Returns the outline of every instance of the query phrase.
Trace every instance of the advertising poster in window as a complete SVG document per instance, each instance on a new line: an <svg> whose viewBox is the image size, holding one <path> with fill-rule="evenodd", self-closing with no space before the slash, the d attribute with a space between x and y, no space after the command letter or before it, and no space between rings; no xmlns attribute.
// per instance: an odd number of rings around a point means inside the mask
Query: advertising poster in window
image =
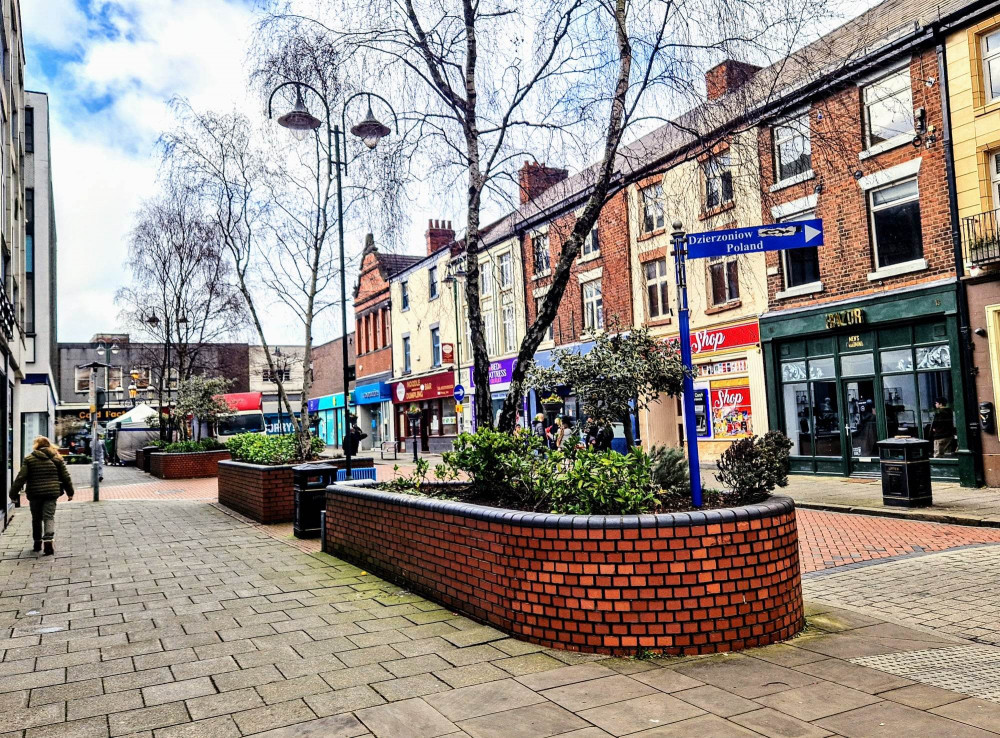
<svg viewBox="0 0 1000 738"><path fill-rule="evenodd" d="M713 436L718 439L747 437L753 434L750 389L747 380L733 380L712 382L710 395Z"/></svg>
<svg viewBox="0 0 1000 738"><path fill-rule="evenodd" d="M711 438L712 434L712 430L709 420L709 390L697 388L694 391L694 407L697 438Z"/></svg>

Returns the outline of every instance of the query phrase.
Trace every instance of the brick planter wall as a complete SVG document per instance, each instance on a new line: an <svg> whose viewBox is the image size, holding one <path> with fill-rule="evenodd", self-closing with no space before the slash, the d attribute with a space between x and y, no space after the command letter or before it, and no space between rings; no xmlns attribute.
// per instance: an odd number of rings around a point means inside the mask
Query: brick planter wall
<svg viewBox="0 0 1000 738"><path fill-rule="evenodd" d="M218 498L220 503L258 522L267 524L292 522L294 514L293 465L267 466L227 460L218 462ZM374 463L372 458L356 458L351 461L354 468L371 467ZM343 459L320 461L338 469L344 467Z"/></svg>
<svg viewBox="0 0 1000 738"><path fill-rule="evenodd" d="M140 470L144 469L143 462L143 449L136 449L135 456L135 467Z"/></svg>
<svg viewBox="0 0 1000 738"><path fill-rule="evenodd" d="M167 453L159 452L150 454L150 474L162 479L179 479L213 477L218 475L218 462L231 459L230 451L226 450L183 453Z"/></svg>
<svg viewBox="0 0 1000 738"><path fill-rule="evenodd" d="M694 513L616 517L533 514L382 492L360 483L328 488L325 550L475 618L534 643L565 649L623 655L646 649L672 654L700 654L740 650L787 639L800 630L804 623L794 502L787 498L773 498L759 505Z"/></svg>

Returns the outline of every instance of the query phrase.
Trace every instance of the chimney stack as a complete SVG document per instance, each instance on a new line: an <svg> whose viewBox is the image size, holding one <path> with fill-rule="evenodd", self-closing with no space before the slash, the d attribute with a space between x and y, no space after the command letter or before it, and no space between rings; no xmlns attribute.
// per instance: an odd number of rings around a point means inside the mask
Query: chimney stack
<svg viewBox="0 0 1000 738"><path fill-rule="evenodd" d="M568 170L553 168L545 165L526 161L519 172L520 203L524 204L534 199L554 185L568 178Z"/></svg>
<svg viewBox="0 0 1000 738"><path fill-rule="evenodd" d="M428 256L452 244L455 239L455 233L452 227L452 221L436 220L429 220L428 229L426 233L427 249Z"/></svg>
<svg viewBox="0 0 1000 738"><path fill-rule="evenodd" d="M762 68L751 64L730 59L727 59L706 72L707 99L710 101L715 100L741 87L755 75Z"/></svg>

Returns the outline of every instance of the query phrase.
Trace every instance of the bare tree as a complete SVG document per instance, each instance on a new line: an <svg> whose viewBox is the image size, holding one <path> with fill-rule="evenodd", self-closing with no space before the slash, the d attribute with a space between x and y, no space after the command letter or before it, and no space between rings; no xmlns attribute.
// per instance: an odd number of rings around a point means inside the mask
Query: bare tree
<svg viewBox="0 0 1000 738"><path fill-rule="evenodd" d="M205 370L206 346L232 336L243 324L245 316L244 306L230 279L231 269L221 250L215 227L203 217L193 192L186 185L166 180L160 193L143 203L135 217L125 266L131 275L131 282L117 291L116 298L122 322L160 345L149 358L149 364L157 368L156 389L160 407L164 406L164 393L176 388L173 372L180 381Z"/></svg>
<svg viewBox="0 0 1000 738"><path fill-rule="evenodd" d="M502 429L514 428L526 370L557 313L575 261L605 202L639 169L631 159L647 161L661 139L653 136L642 146L622 149L623 136L680 114L700 96L704 69L721 55L774 59L787 54L810 28L807 18L821 19L829 14L824 1L782 0L763 4L752 0L543 0L510 4L504 0L329 0L319 18L296 13L297 2L268 17L263 27L291 36L317 25L337 44L341 58L353 59L358 75L375 74L404 110L411 154L428 163L423 170L464 182L466 293L473 352L476 407L489 407L488 356L480 307L478 254L483 247L483 208L492 197L502 199L518 163L527 158L544 162L546 154L575 152L593 162L592 151L600 149L600 160L572 179L573 192L587 193L572 231L562 244L549 289L522 342L499 423ZM691 119L687 121L698 135L706 134L709 126ZM480 424L492 424L490 413L479 413ZM647 99L654 90L661 98Z"/></svg>

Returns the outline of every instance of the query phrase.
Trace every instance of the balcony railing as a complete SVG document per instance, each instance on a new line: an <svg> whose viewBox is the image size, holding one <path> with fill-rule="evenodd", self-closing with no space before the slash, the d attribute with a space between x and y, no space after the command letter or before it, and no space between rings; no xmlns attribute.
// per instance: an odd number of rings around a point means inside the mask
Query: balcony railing
<svg viewBox="0 0 1000 738"><path fill-rule="evenodd" d="M962 241L965 261L968 266L981 266L993 264L1000 264L1000 228L998 228L998 209L963 218L961 223L962 231Z"/></svg>

